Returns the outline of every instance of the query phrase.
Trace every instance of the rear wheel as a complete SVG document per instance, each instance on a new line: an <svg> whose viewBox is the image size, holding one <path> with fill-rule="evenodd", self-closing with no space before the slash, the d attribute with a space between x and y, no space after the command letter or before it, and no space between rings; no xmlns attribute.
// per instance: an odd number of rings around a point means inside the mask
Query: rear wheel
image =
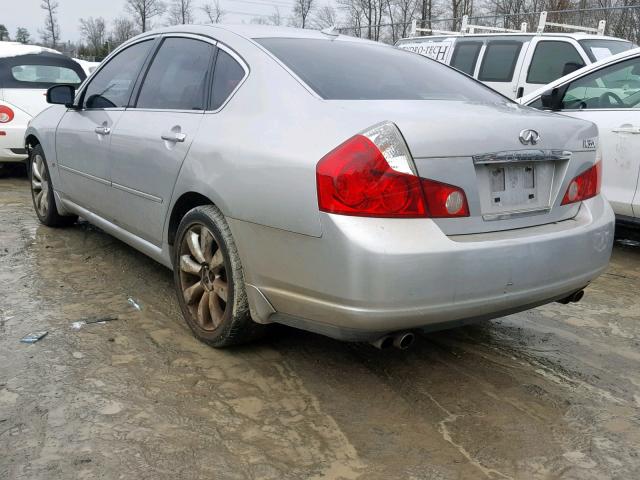
<svg viewBox="0 0 640 480"><path fill-rule="evenodd" d="M60 215L55 204L54 193L46 160L41 146L38 145L32 150L29 161L29 177L34 208L41 223L51 227L58 227L71 225L77 220L78 216L64 216Z"/></svg>
<svg viewBox="0 0 640 480"><path fill-rule="evenodd" d="M174 252L174 280L181 309L187 323L197 338L213 347L223 347L243 343L253 339L261 334L264 327L254 322L250 316L241 263L227 223L222 213L212 204L191 209L183 218L178 229Z"/></svg>

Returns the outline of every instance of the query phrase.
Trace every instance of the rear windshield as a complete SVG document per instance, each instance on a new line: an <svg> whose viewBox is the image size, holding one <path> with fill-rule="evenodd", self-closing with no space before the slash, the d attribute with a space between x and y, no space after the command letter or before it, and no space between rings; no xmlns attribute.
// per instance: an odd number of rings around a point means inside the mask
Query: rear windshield
<svg viewBox="0 0 640 480"><path fill-rule="evenodd" d="M586 40L579 40L579 42L585 50L591 61L595 62L630 49L635 47L632 43L627 41L590 39Z"/></svg>
<svg viewBox="0 0 640 480"><path fill-rule="evenodd" d="M0 88L14 88L45 89L58 84L68 84L77 86L86 78L86 74L80 65L71 59L60 54L42 53L0 58Z"/></svg>
<svg viewBox="0 0 640 480"><path fill-rule="evenodd" d="M75 71L69 68L59 66L45 65L16 65L11 68L11 73L14 80L21 82L59 84L77 84L81 83L81 79Z"/></svg>
<svg viewBox="0 0 640 480"><path fill-rule="evenodd" d="M466 100L482 102L504 102L506 99L478 82L444 65L418 54L379 44L360 42L289 38L261 38L255 40L272 53L323 98L330 100Z"/></svg>

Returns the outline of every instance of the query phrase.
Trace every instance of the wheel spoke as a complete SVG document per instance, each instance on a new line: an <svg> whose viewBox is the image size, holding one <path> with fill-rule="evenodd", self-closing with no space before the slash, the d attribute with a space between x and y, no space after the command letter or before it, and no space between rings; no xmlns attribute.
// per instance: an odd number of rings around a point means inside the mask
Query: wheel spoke
<svg viewBox="0 0 640 480"><path fill-rule="evenodd" d="M35 190L40 191L42 188L42 184L41 182L34 179L32 181L32 188Z"/></svg>
<svg viewBox="0 0 640 480"><path fill-rule="evenodd" d="M39 158L37 156L34 162L33 161L32 167L33 175L37 180L42 181L42 177L40 172L37 159Z"/></svg>
<svg viewBox="0 0 640 480"><path fill-rule="evenodd" d="M213 255L212 251L212 247L214 242L213 236L209 230L203 227L200 234L200 244L201 250L207 263L211 261Z"/></svg>
<svg viewBox="0 0 640 480"><path fill-rule="evenodd" d="M213 283L213 290L226 304L228 293L228 286L226 282L220 278L216 278Z"/></svg>
<svg viewBox="0 0 640 480"><path fill-rule="evenodd" d="M200 275L201 265L196 262L192 259L190 255L186 254L180 257L180 267L183 272L188 273L194 275Z"/></svg>
<svg viewBox="0 0 640 480"><path fill-rule="evenodd" d="M198 322L202 328L206 328L211 320L210 311L209 306L211 293L205 290L199 302L197 312L197 318Z"/></svg>
<svg viewBox="0 0 640 480"><path fill-rule="evenodd" d="M199 300L204 291L204 287L200 281L188 288L184 290L183 295L187 304L193 304Z"/></svg>
<svg viewBox="0 0 640 480"><path fill-rule="evenodd" d="M44 196L44 191L42 190L36 194L35 203L36 203L36 207L39 209L41 208L41 204L43 196Z"/></svg>
<svg viewBox="0 0 640 480"><path fill-rule="evenodd" d="M224 267L224 260L223 256L222 251L219 247L218 249L210 260L209 265L210 270L211 270L215 272L219 270Z"/></svg>
<svg viewBox="0 0 640 480"><path fill-rule="evenodd" d="M199 235L194 231L190 231L187 236L187 241L189 249L191 253L195 260L201 264L205 263L206 261L200 247L199 239Z"/></svg>
<svg viewBox="0 0 640 480"><path fill-rule="evenodd" d="M220 302L217 295L211 294L209 297L209 308L211 319L212 319L214 328L217 328L221 323L223 319L224 312L220 306Z"/></svg>

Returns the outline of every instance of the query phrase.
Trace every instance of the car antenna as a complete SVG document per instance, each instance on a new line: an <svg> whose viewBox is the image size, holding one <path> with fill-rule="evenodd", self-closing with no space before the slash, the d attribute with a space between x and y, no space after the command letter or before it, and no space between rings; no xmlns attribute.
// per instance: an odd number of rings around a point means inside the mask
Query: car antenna
<svg viewBox="0 0 640 480"><path fill-rule="evenodd" d="M325 28L321 30L321 33L334 37L336 37L340 35L340 34L337 30L336 25L332 25L331 27Z"/></svg>

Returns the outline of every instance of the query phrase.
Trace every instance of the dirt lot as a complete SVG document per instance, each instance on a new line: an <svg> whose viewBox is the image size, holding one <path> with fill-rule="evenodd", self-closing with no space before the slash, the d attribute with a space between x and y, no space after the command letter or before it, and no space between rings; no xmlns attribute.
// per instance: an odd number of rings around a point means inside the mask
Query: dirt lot
<svg viewBox="0 0 640 480"><path fill-rule="evenodd" d="M260 344L221 352L196 342L181 319L173 291L171 273L120 242L84 223L62 231L39 226L32 211L27 181L19 176L0 181L0 479L307 479L377 479L640 478L640 247L617 242L609 271L589 287L582 303L567 306L556 304L471 327L421 336L411 351L378 351L367 345L349 344L281 327ZM72 328L73 321L116 314L117 321ZM23 334L48 329L48 336L33 345L18 343ZM142 306L139 312L127 302L130 296Z"/></svg>

